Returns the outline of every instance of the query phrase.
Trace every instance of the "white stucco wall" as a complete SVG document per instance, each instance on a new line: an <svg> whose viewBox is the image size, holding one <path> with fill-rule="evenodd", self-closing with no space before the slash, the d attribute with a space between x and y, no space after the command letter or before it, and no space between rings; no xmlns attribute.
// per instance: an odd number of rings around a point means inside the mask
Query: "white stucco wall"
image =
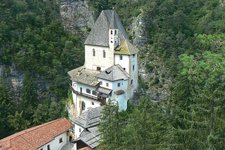
<svg viewBox="0 0 225 150"><path fill-rule="evenodd" d="M134 90L136 90L138 87L138 66L137 57L137 53L135 56L131 55L130 58L130 79L129 84L131 89L130 91L131 93L130 92L130 96L129 98L133 96ZM133 82L131 85L131 80L133 80ZM133 67L134 65L134 69L133 71Z"/></svg>
<svg viewBox="0 0 225 150"><path fill-rule="evenodd" d="M77 95L77 94L72 92L73 100L75 106L75 110L76 109L78 114L76 115L80 115L82 111L86 111L89 108L93 108L98 107L100 106L100 102L95 100L88 97L83 96L81 95ZM90 86L74 82L73 81L72 86L76 91L80 92L80 88L82 88L82 93L86 94L87 95L93 96L97 98L97 95L93 95L92 92L92 91L96 91L95 87ZM82 108L82 100L85 104L85 110L81 110ZM87 93L86 90L87 89L89 89L91 93Z"/></svg>
<svg viewBox="0 0 225 150"><path fill-rule="evenodd" d="M114 60L115 58L115 65L118 64L123 68L125 68L125 70L129 75L130 71L130 67L129 63L130 65L130 60L128 55L122 55L122 60L120 60L120 55L115 55Z"/></svg>
<svg viewBox="0 0 225 150"><path fill-rule="evenodd" d="M53 140L43 146L37 149L39 150L43 149L41 150L47 150L47 146L50 145L50 149L53 150L60 150L63 146L69 142L69 140L67 136L67 133L65 132L59 135L53 139L51 139ZM62 138L62 143L59 142L60 138Z"/></svg>
<svg viewBox="0 0 225 150"><path fill-rule="evenodd" d="M75 138L78 138L84 129L84 128L78 125L79 124L74 124L74 132Z"/></svg>
<svg viewBox="0 0 225 150"><path fill-rule="evenodd" d="M87 69L96 70L97 70L97 67L101 67L101 71L105 70L106 69L114 64L114 56L113 51L108 48L110 47L103 47L95 46L85 45L85 66ZM104 59L103 55L103 50L105 50L106 56ZM93 56L93 49L95 49L95 56Z"/></svg>
<svg viewBox="0 0 225 150"><path fill-rule="evenodd" d="M107 88L113 90L110 99L114 102L118 104L120 111L122 110L126 110L127 108L127 92L128 84L128 80L119 80L112 82L106 80L100 79L98 80L102 82L101 88L102 87ZM119 90L123 90L126 92L123 95L119 96L117 96L114 92ZM106 83L110 84L108 85L110 86L106 87ZM118 83L120 83L120 85L118 88Z"/></svg>
<svg viewBox="0 0 225 150"><path fill-rule="evenodd" d="M125 93L121 95L116 95L117 103L118 101L119 111L125 111L127 108L127 102L126 93Z"/></svg>
<svg viewBox="0 0 225 150"><path fill-rule="evenodd" d="M112 82L106 80L100 79L97 80L102 83L99 85L104 88L111 89L112 89ZM108 86L106 85L108 82Z"/></svg>
<svg viewBox="0 0 225 150"><path fill-rule="evenodd" d="M138 69L137 54L133 55L135 56L131 55L122 55L123 58L124 59L120 60L120 55L115 55L115 64L117 64L121 65L122 68L126 68L125 69L130 76L128 83L127 92L127 99L131 98L133 96L134 90L136 90L138 86ZM131 80L133 80L132 84L131 85ZM134 69L133 71L133 67L134 65Z"/></svg>
<svg viewBox="0 0 225 150"><path fill-rule="evenodd" d="M94 100L90 98L79 95L76 96L77 99L74 101L76 101L75 108L76 109L78 114L76 115L79 115L83 112L87 110L89 109L87 108L93 108L101 106L101 103L98 101ZM82 108L82 100L85 104L85 108L83 111Z"/></svg>

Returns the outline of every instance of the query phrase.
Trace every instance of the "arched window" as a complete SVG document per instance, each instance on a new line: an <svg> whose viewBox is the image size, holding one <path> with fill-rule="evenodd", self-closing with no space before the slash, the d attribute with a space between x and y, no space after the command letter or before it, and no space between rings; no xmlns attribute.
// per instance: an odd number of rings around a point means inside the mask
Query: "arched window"
<svg viewBox="0 0 225 150"><path fill-rule="evenodd" d="M93 56L95 56L95 49L91 50L93 51Z"/></svg>
<svg viewBox="0 0 225 150"><path fill-rule="evenodd" d="M106 56L106 53L104 49L103 51L103 58L107 57Z"/></svg>

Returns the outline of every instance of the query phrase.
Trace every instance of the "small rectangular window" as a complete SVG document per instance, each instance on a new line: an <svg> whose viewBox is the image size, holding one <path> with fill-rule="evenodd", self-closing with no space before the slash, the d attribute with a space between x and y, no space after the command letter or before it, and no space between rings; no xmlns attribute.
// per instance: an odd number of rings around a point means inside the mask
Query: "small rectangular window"
<svg viewBox="0 0 225 150"><path fill-rule="evenodd" d="M135 66L133 64L133 72L135 70Z"/></svg>
<svg viewBox="0 0 225 150"><path fill-rule="evenodd" d="M82 87L80 87L80 93L82 93Z"/></svg>
<svg viewBox="0 0 225 150"><path fill-rule="evenodd" d="M81 132L81 128L79 128L79 132Z"/></svg>
<svg viewBox="0 0 225 150"><path fill-rule="evenodd" d="M47 150L50 150L50 145L47 145Z"/></svg>
<svg viewBox="0 0 225 150"><path fill-rule="evenodd" d="M133 80L131 80L131 84L133 84Z"/></svg>
<svg viewBox="0 0 225 150"><path fill-rule="evenodd" d="M59 140L59 143L62 143L63 141L61 137Z"/></svg>
<svg viewBox="0 0 225 150"><path fill-rule="evenodd" d="M101 71L101 67L97 67L97 71Z"/></svg>
<svg viewBox="0 0 225 150"><path fill-rule="evenodd" d="M92 91L92 95L96 95L96 91Z"/></svg>
<svg viewBox="0 0 225 150"><path fill-rule="evenodd" d="M109 83L106 83L107 88L109 85Z"/></svg>
<svg viewBox="0 0 225 150"><path fill-rule="evenodd" d="M107 57L106 56L106 53L104 49L103 51L103 58Z"/></svg>
<svg viewBox="0 0 225 150"><path fill-rule="evenodd" d="M120 87L120 83L118 83L117 86Z"/></svg>
<svg viewBox="0 0 225 150"><path fill-rule="evenodd" d="M135 57L135 54L133 54L133 57Z"/></svg>
<svg viewBox="0 0 225 150"><path fill-rule="evenodd" d="M92 102L92 105L94 105L94 102Z"/></svg>
<svg viewBox="0 0 225 150"><path fill-rule="evenodd" d="M93 49L93 56L95 56L95 49Z"/></svg>
<svg viewBox="0 0 225 150"><path fill-rule="evenodd" d="M121 56L120 54L120 60L124 59L123 58L122 54Z"/></svg>
<svg viewBox="0 0 225 150"><path fill-rule="evenodd" d="M90 95L91 91L90 89L86 89L86 93L89 93Z"/></svg>
<svg viewBox="0 0 225 150"><path fill-rule="evenodd" d="M115 30L115 36L117 34L117 30Z"/></svg>

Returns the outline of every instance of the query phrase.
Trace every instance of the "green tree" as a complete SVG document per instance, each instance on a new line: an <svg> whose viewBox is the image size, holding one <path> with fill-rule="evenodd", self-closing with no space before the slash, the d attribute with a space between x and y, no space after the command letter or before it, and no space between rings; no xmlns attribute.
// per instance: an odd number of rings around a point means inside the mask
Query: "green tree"
<svg viewBox="0 0 225 150"><path fill-rule="evenodd" d="M11 129L7 119L9 115L13 113L14 105L13 101L12 103L12 98L13 96L11 92L10 94L10 89L6 81L1 78L0 79L0 138L2 138L6 136L11 133Z"/></svg>
<svg viewBox="0 0 225 150"><path fill-rule="evenodd" d="M173 126L177 129L177 133L184 133L175 140L179 140L185 149L222 149L225 144L224 138L225 126L224 127L225 119L225 108L223 104L225 103L224 95L225 79L224 77L225 63L224 59L225 55L225 50L224 35L201 35L197 37L201 39L200 42L204 45L204 49L208 44L214 51L206 51L201 54L190 55L184 54L179 57L182 63L182 68L179 77L183 79L180 84L186 84L185 88L181 94L180 91L176 91L180 94L175 94L174 108L178 108L179 112L172 116L177 120ZM178 101L179 99L176 100L177 96L181 98L179 104ZM187 137L191 137L191 140L187 141ZM186 102L181 100L186 99Z"/></svg>
<svg viewBox="0 0 225 150"><path fill-rule="evenodd" d="M132 149L134 148L138 150L145 149L161 149L165 148L171 144L164 142L168 140L167 130L168 132L169 128L169 127L165 107L163 107L162 103L157 103L153 102L147 97L141 97L139 100L139 104L135 107L129 115L127 122L127 125L125 129L125 134L126 141L125 145L123 149Z"/></svg>
<svg viewBox="0 0 225 150"><path fill-rule="evenodd" d="M101 123L100 124L100 129L99 129L102 135L101 140L102 138L101 143L99 148L102 149L108 150L115 149L119 149L120 145L121 147L122 134L124 127L123 122L124 124L124 120L122 118L122 112L118 112L118 106L114 104L110 101L107 105L104 106L104 109L102 113Z"/></svg>

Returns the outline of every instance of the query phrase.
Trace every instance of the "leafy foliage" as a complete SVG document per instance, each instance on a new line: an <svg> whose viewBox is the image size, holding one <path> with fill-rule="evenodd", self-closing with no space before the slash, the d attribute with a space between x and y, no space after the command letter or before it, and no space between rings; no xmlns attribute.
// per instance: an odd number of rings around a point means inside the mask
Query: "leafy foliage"
<svg viewBox="0 0 225 150"><path fill-rule="evenodd" d="M2 137L20 130L61 117L66 116L65 105L64 99L67 97L68 85L67 71L83 64L83 53L80 38L76 35L72 35L64 30L63 25L61 24L58 1L54 0L36 1L38 0L8 0L1 2L0 7L0 64L5 66L6 70L15 64L16 70L20 71L24 75L23 86L20 97L12 98L16 96L12 93L3 88L4 86L11 87L10 83L5 83L1 86L3 91L0 94L2 104L1 114L4 119L1 123L1 131L0 136ZM41 93L40 82L45 82L44 92ZM18 106L12 109L11 106ZM5 123L4 128L2 126L4 121ZM7 76L10 72L8 70Z"/></svg>

